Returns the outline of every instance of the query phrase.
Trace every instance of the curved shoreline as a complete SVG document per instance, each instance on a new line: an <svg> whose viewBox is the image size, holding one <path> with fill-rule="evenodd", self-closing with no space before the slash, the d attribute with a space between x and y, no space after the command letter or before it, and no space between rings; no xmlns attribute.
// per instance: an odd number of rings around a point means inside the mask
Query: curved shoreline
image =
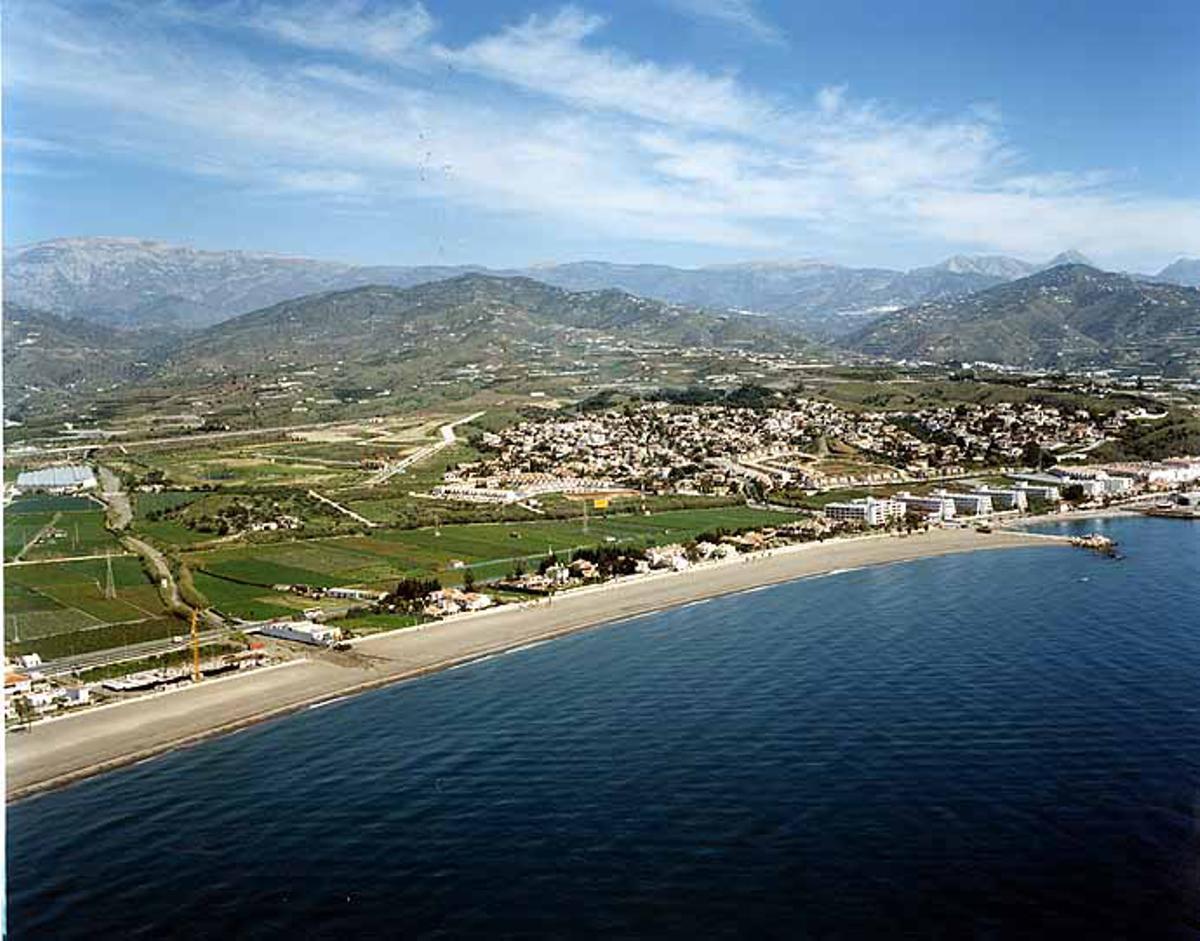
<svg viewBox="0 0 1200 941"><path fill-rule="evenodd" d="M363 663L349 666L321 659L305 660L282 670L264 670L68 716L35 726L31 732L10 733L6 741L7 801L12 802L250 726L386 686L443 671L592 628L704 600L812 577L944 555L991 549L1062 546L1062 540L1007 530L985 535L966 530L937 530L907 537L875 536L799 545L694 568L681 573L650 574L566 592L550 602L513 605L360 639L353 646Z"/></svg>

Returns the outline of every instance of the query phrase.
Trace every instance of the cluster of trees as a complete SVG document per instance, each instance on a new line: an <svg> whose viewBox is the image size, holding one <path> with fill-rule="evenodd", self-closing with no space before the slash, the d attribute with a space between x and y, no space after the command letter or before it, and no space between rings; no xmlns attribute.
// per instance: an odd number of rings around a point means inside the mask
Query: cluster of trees
<svg viewBox="0 0 1200 941"><path fill-rule="evenodd" d="M1200 418L1181 411L1176 411L1160 421L1132 423L1123 433L1119 442L1108 442L1092 454L1097 460L1160 460L1166 457L1200 453Z"/></svg>
<svg viewBox="0 0 1200 941"><path fill-rule="evenodd" d="M398 608L410 612L420 608L424 598L432 592L440 590L442 586L437 578L426 579L414 577L405 577L399 581L393 591L387 595L383 601L383 605L393 605Z"/></svg>
<svg viewBox="0 0 1200 941"><path fill-rule="evenodd" d="M601 576L607 578L635 574L638 562L646 558L645 550L637 548L622 548L611 545L598 545L600 546L582 548L575 551L571 561L585 560L597 566Z"/></svg>
<svg viewBox="0 0 1200 941"><path fill-rule="evenodd" d="M276 521L285 522L282 517L291 517L299 523L288 521L290 528L301 528L315 516L324 516L336 523L342 522L341 517L324 504L302 493L283 490L261 495L244 493L214 507L211 502L202 501L155 509L146 514L147 519L153 521L170 519L198 532L222 535L243 531L256 523Z"/></svg>

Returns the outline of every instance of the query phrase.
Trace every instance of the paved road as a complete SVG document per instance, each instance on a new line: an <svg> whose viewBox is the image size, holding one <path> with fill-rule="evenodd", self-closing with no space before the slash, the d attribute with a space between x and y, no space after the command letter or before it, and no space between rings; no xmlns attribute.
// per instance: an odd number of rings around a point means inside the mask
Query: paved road
<svg viewBox="0 0 1200 941"><path fill-rule="evenodd" d="M475 420L483 415L485 411L480 411L440 427L441 440L423 447L402 459L386 465L366 482L368 486L376 486L383 483L392 477L402 472L412 465L431 457L456 442L455 427Z"/></svg>
<svg viewBox="0 0 1200 941"><path fill-rule="evenodd" d="M190 636L182 641L166 638L65 657L46 662L38 669L49 676L59 676L82 670L136 660L184 649L190 647ZM226 639L230 632L227 628L200 631L199 640L202 646ZM187 632L181 626L181 636Z"/></svg>

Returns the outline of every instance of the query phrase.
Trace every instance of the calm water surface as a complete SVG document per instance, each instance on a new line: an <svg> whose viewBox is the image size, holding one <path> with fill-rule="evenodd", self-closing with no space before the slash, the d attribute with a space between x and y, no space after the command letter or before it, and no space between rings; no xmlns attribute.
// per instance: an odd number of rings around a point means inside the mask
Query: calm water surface
<svg viewBox="0 0 1200 941"><path fill-rule="evenodd" d="M14 938L347 938L502 936L920 938L1180 938L1200 935L1200 524L1137 519L1081 524L1115 534L1128 556L1118 563L1078 551L1033 549L940 558L793 583L623 623L290 717L18 804L9 811L9 926Z"/></svg>

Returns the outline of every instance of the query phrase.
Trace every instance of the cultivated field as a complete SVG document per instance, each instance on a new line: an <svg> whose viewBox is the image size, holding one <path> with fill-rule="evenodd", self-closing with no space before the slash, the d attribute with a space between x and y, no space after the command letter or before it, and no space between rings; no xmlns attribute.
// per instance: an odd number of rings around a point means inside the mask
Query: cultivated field
<svg viewBox="0 0 1200 941"><path fill-rule="evenodd" d="M127 556L111 558L115 597L106 597L106 559L7 566L5 570L5 635L10 651L18 653L34 650L47 659L170 636L182 630L180 622L166 614L155 586L147 578L138 559Z"/></svg>
<svg viewBox="0 0 1200 941"><path fill-rule="evenodd" d="M104 529L104 511L102 507L84 498L30 495L18 498L5 508L4 540L6 560L13 558L42 531L44 536L21 555L26 560L83 556L108 551L121 551L118 542Z"/></svg>
<svg viewBox="0 0 1200 941"><path fill-rule="evenodd" d="M628 513L590 518L585 532L582 519L453 525L415 529L378 529L367 535L304 540L190 552L184 559L196 574L196 586L221 610L243 617L265 617L309 604L301 599L288 599L269 590L269 586L280 583L362 586L385 590L406 575L436 576L447 584L460 583L464 569L451 564L460 562L481 581L506 575L519 563L531 568L552 551L563 558L578 548L605 544L638 547L690 539L705 531L777 524L789 519L785 514L733 506L669 511L647 515ZM259 587L227 581L216 576L257 583Z"/></svg>

